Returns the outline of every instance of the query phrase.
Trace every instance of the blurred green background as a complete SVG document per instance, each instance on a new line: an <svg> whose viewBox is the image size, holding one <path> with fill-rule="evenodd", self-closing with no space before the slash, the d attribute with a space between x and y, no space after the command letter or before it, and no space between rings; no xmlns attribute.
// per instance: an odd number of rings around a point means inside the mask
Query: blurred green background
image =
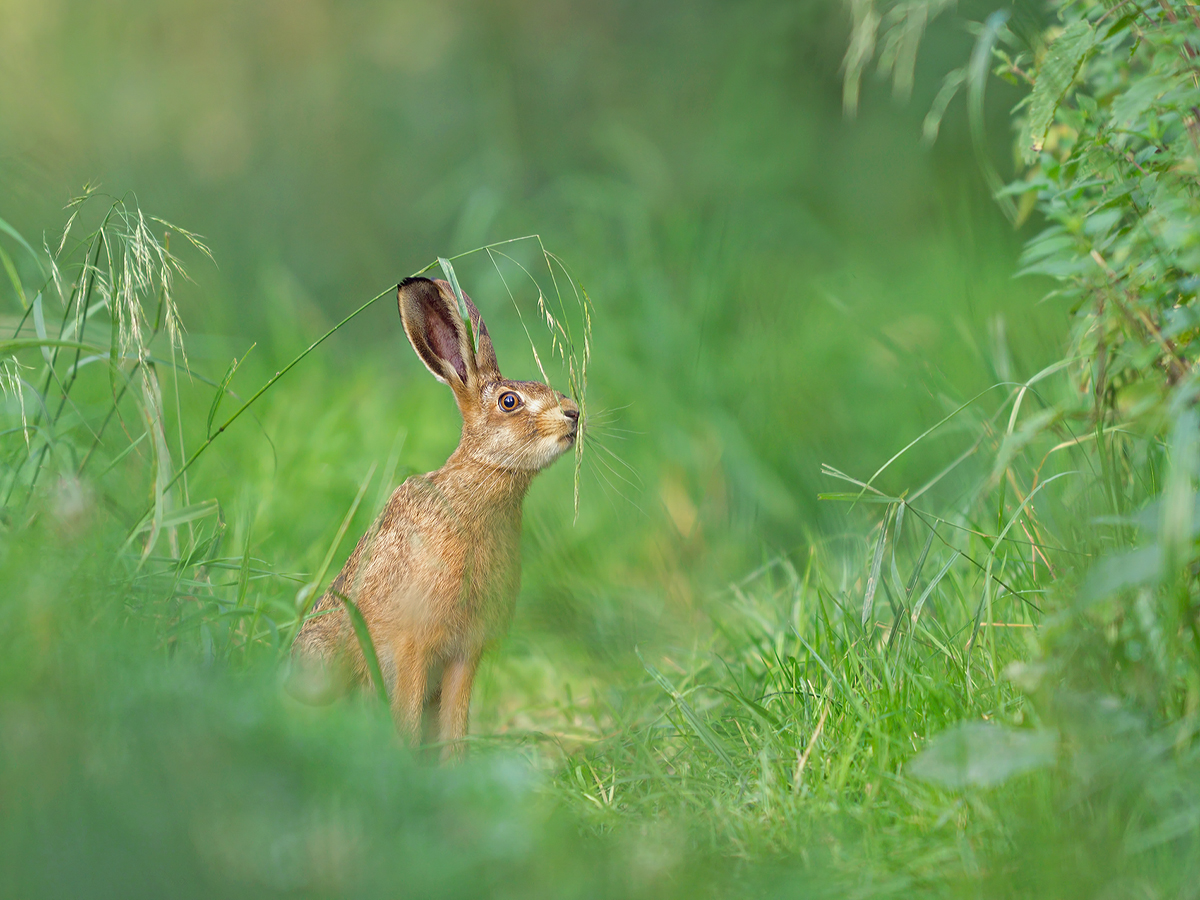
<svg viewBox="0 0 1200 900"><path fill-rule="evenodd" d="M1027 376L1057 356L1067 326L1061 308L1039 303L1046 285L1011 277L1023 235L1006 222L984 188L958 101L933 148L920 146L921 121L943 73L969 55L973 37L951 24L935 23L925 41L911 101L869 76L857 119L843 116L841 65L848 33L848 12L837 2L318 2L0 0L0 214L26 236L56 244L66 202L88 181L204 236L217 263L179 246L192 280L178 287L192 370L218 380L232 358L256 345L232 386L243 398L350 310L435 258L536 232L586 286L595 308L588 405L599 422L583 470L581 510L573 522L571 465L564 461L537 480L526 505L524 588L511 634L489 657L475 695L473 732L571 731L562 711L573 697L645 676L633 648L687 648L708 630L723 589L768 559L824 543L858 572L869 552L857 525L817 501L822 462L862 477L965 399L997 381ZM417 362L388 297L320 347L264 397L188 474L193 497L219 497L236 548L249 530L253 555L281 573L314 573L371 465L397 458L396 478L438 467L455 445L459 421L449 393ZM291 749L245 774L254 789L285 798L337 758L307 757L294 722L246 714L219 745L242 760L269 745ZM508 377L538 375L519 317L484 256L458 263L459 278L485 315ZM928 478L962 447L952 429L890 468L880 486L898 490ZM384 784L399 798L434 787L365 753L344 763L359 785ZM208 696L182 673L145 712L138 691L113 721L173 722L171 697ZM1009 108L1018 96L993 83L987 107L991 157L1008 173ZM192 839L236 875L238 833L218 840L204 830L161 836L161 852ZM377 475L333 560L338 567L387 497ZM184 383L186 444L195 447L212 388ZM487 794L498 828L522 829L526 794ZM246 819L245 840L280 867L273 821ZM149 743L145 758L160 760L149 784L196 760ZM469 826L438 818L438 801L408 798L455 840ZM88 765L66 754L61 783L90 777ZM328 726L354 736L368 726L342 710ZM288 892L288 879L269 868L246 879ZM480 865L511 851L502 837L488 836ZM218 690L201 723L230 717ZM260 589L289 597L297 585L281 579ZM653 890L653 859L631 877ZM126 798L136 831L150 813ZM549 831L573 848L571 827ZM284 850L303 857L303 834ZM363 746L387 743L380 726Z"/></svg>
<svg viewBox="0 0 1200 900"><path fill-rule="evenodd" d="M64 217L56 210L88 180L205 236L218 264L184 254L194 283L180 289L193 367L215 378L254 341L258 345L233 386L251 389L351 308L429 261L502 239L536 232L574 271L596 304L589 403L611 411L612 428L586 466L579 523L571 525L568 464L539 479L528 504L526 593L516 632L549 631L601 654L626 652L652 622L686 622L703 597L771 552L792 552L816 529L841 527L817 504L820 462L865 475L956 401L1010 373L993 371L999 358L1028 373L1059 344L1060 312L1035 305L1043 286L1010 277L1019 240L984 191L957 105L933 150L919 146L920 122L940 74L970 51L971 36L938 24L923 50L914 101L898 104L871 78L858 120L843 118L839 67L849 24L839 3L355 3L4 2L0 51L0 202L11 223L33 236ZM191 477L216 483L225 499L254 498L262 556L290 568L312 569L371 461L383 462L401 433L400 472L438 467L457 439L457 418L448 394L429 378L405 343L392 305L383 301L333 338L261 402L262 431L246 420ZM516 315L484 258L460 274L489 321L508 375L537 375ZM897 466L893 484L910 484L945 461L936 447ZM1008 154L1005 85L993 88L995 157ZM993 352L1012 316L1027 324L1012 351ZM375 511L363 508L346 540L346 551Z"/></svg>

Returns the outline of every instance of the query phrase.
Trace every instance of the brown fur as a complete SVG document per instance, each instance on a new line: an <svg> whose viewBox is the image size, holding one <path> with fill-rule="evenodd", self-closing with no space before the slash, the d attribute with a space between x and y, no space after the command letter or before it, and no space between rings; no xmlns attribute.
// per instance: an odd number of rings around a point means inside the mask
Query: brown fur
<svg viewBox="0 0 1200 900"><path fill-rule="evenodd" d="M398 729L413 744L420 740L423 716L431 717L445 757L461 755L473 679L485 644L507 628L519 588L522 501L532 478L575 442L579 407L571 400L540 383L511 381L501 377L488 330L470 299L465 297L478 349L467 338L452 290L446 282L412 277L398 287L398 303L405 330L418 355L434 375L452 388L464 422L459 445L441 469L423 476L412 476L396 489L376 523L362 539L301 630L292 651L295 658L341 668L357 683L370 682L367 666L339 594L352 598L362 613L375 646ZM520 406L509 413L499 406L500 397L511 391L520 398Z"/></svg>

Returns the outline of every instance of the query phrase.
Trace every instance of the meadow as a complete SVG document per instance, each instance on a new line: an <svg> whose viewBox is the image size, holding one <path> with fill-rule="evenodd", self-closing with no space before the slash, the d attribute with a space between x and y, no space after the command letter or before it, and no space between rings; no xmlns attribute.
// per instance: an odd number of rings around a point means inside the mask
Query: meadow
<svg viewBox="0 0 1200 900"><path fill-rule="evenodd" d="M1055 3L1046 8L893 4L418 4L50 3L9 0L2 9L0 125L0 492L0 895L41 896L1194 896L1200 883L1200 653L1195 312L1200 275L1195 11L1179 3ZM473 700L469 761L446 769L400 746L386 708L371 691L312 707L287 692L288 648L308 608L405 476L438 467L457 441L457 411L405 343L393 303L399 278L450 267L485 314L507 376L548 378L586 405L582 450L539 477L526 503L523 588L512 630L486 657Z"/></svg>

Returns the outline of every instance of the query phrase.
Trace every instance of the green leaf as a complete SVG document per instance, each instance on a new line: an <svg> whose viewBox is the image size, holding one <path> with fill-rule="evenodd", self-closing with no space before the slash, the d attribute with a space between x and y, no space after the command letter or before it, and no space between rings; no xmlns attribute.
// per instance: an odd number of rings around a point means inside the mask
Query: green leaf
<svg viewBox="0 0 1200 900"><path fill-rule="evenodd" d="M1026 136L1022 143L1022 153L1027 164L1034 162L1042 148L1058 107L1074 81L1085 58L1096 42L1094 29L1085 19L1071 24L1050 45L1040 67L1031 97Z"/></svg>
<svg viewBox="0 0 1200 900"><path fill-rule="evenodd" d="M905 770L912 777L952 789L993 787L1016 775L1053 764L1056 757L1058 734L1051 730L1017 730L986 722L961 722L934 738L924 750L908 763Z"/></svg>
<svg viewBox="0 0 1200 900"><path fill-rule="evenodd" d="M142 435L132 442L123 450L116 455L105 469L100 473L99 477L101 478L116 467L126 456L137 448L148 436L150 432L143 432Z"/></svg>
<svg viewBox="0 0 1200 900"><path fill-rule="evenodd" d="M904 583L900 575L896 560L896 554L903 532L904 514L908 504L900 503L897 508L896 512L892 538L892 550L890 560L890 568L893 581L897 594L907 600Z"/></svg>
<svg viewBox="0 0 1200 900"><path fill-rule="evenodd" d="M1178 80L1176 77L1147 75L1132 81L1129 86L1115 97L1110 107L1111 126L1120 129L1134 128L1139 121L1161 96L1171 89Z"/></svg>

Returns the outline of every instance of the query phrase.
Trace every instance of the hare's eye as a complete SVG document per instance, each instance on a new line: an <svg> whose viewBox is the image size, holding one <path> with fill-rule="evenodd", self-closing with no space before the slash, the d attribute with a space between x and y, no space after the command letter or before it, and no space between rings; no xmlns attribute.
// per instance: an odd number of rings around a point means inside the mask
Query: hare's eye
<svg viewBox="0 0 1200 900"><path fill-rule="evenodd" d="M514 411L521 405L521 401L518 395L514 392L510 391L506 391L499 396L498 401L498 405L503 411L510 412Z"/></svg>

